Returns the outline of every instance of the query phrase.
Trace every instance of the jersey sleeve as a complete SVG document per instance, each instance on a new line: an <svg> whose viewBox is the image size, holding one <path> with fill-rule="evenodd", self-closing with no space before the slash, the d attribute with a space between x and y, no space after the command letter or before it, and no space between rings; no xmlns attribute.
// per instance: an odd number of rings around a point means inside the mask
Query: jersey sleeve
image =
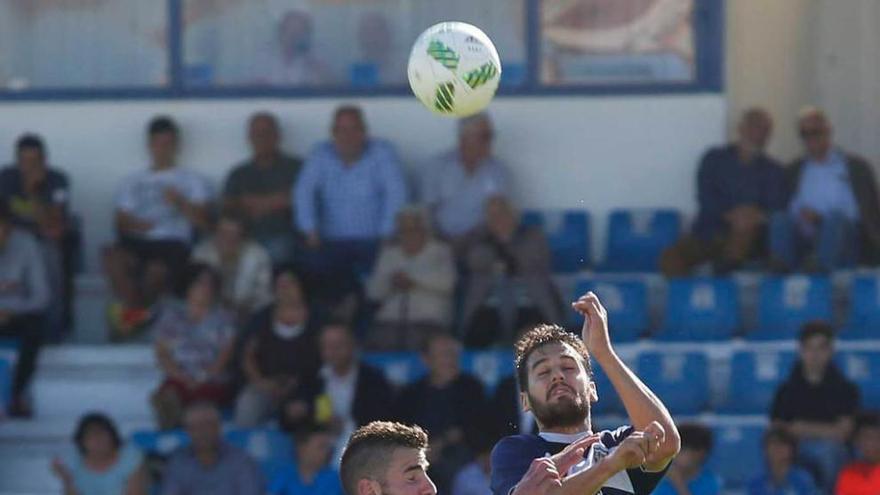
<svg viewBox="0 0 880 495"><path fill-rule="evenodd" d="M508 437L501 440L492 451L491 460L491 489L493 495L508 495L527 472L530 465L534 458L522 439L515 437Z"/></svg>

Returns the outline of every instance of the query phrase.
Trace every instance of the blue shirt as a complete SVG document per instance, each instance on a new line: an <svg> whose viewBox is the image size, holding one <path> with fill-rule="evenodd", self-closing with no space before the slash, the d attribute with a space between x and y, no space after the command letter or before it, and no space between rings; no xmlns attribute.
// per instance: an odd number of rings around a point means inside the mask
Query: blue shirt
<svg viewBox="0 0 880 495"><path fill-rule="evenodd" d="M817 489L811 475L803 469L796 467L792 467L788 472L782 484L776 485L771 475L766 471L749 482L747 491L748 495L813 495L817 494Z"/></svg>
<svg viewBox="0 0 880 495"><path fill-rule="evenodd" d="M696 477L687 483L688 489L693 495L718 495L721 491L722 487L722 483L720 478L705 467ZM657 495L678 495L678 493L669 481L663 479L652 494Z"/></svg>
<svg viewBox="0 0 880 495"><path fill-rule="evenodd" d="M786 201L786 191L784 170L776 161L764 154L759 154L749 163L742 163L736 144L710 149L701 160L697 178L699 210L698 216L694 224L694 234L708 241L727 230L727 224L724 215L736 206L751 205L756 206L768 212L785 209Z"/></svg>
<svg viewBox="0 0 880 495"><path fill-rule="evenodd" d="M840 214L852 221L857 221L859 217L859 211L853 191L844 155L837 151L832 151L825 160L821 162L811 159L804 163L796 193L789 207L790 212L794 215L799 215L801 209L806 207L813 210L824 217L834 214Z"/></svg>
<svg viewBox="0 0 880 495"><path fill-rule="evenodd" d="M160 495L259 495L263 493L264 486L262 474L258 465L243 451L227 443L223 443L220 448L220 454L216 463L210 466L205 466L196 458L192 447L181 447L168 461L163 478Z"/></svg>
<svg viewBox="0 0 880 495"><path fill-rule="evenodd" d="M493 495L509 495L526 473L531 463L534 459L556 454L584 435L560 435L543 433L539 435L521 435L509 436L498 442L493 450L491 460L491 488ZM658 472L647 472L637 468L619 472L607 480L600 491L604 495L649 495L665 473L666 469ZM600 441L592 445L584 455L584 460L569 470L569 475L574 475L591 467L616 449L619 444L635 430L632 426L625 426L613 431L604 431L600 433Z"/></svg>
<svg viewBox="0 0 880 495"><path fill-rule="evenodd" d="M509 181L507 169L500 161L491 157L484 160L470 173L464 168L457 150L443 154L429 165L423 179L421 200L433 209L436 223L441 233L448 236L459 236L467 233L481 224L485 216L484 212L487 199L497 195L506 195L509 191Z"/></svg>
<svg viewBox="0 0 880 495"><path fill-rule="evenodd" d="M368 142L360 159L350 164L345 164L338 155L332 141L317 145L310 155L294 187L295 215L297 226L303 233L318 232L322 237L333 240L372 240L389 236L394 230L396 215L407 200L407 192L398 157L392 145L386 141L373 139Z"/></svg>
<svg viewBox="0 0 880 495"><path fill-rule="evenodd" d="M307 485L301 480L299 472L295 464L290 463L277 471L271 483L268 492L273 495L343 495L341 484L339 478L339 473L330 467L326 467L317 473L311 483Z"/></svg>

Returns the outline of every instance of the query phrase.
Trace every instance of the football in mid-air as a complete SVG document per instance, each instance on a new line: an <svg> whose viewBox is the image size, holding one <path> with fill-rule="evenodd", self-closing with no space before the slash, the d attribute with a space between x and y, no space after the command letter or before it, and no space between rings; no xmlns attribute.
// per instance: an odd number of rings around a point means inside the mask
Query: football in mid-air
<svg viewBox="0 0 880 495"><path fill-rule="evenodd" d="M462 117L474 114L482 110L490 103L497 89L501 75L501 65L497 51L489 37L477 27L463 22L442 22L429 28L418 37L412 49L408 64L408 79L413 92L423 104L436 113L449 116Z"/></svg>

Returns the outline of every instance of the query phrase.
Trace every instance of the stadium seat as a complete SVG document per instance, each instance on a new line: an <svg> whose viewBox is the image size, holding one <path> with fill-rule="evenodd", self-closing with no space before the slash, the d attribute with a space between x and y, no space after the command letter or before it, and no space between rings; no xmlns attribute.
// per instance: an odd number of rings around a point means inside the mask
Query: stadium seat
<svg viewBox="0 0 880 495"><path fill-rule="evenodd" d="M255 461L259 463L267 479L272 479L274 474L281 468L294 461L293 444L293 438L279 429L237 429L228 431L224 436L228 442L246 451Z"/></svg>
<svg viewBox="0 0 880 495"><path fill-rule="evenodd" d="M625 272L657 272L660 254L679 237L681 225L680 215L677 211L664 209L645 209L643 210L615 210L610 215L607 233L605 261L600 268L604 271Z"/></svg>
<svg viewBox="0 0 880 495"><path fill-rule="evenodd" d="M649 313L647 289L644 282L637 280L616 281L585 279L576 283L570 300L575 300L588 291L596 293L607 310L610 328L615 342L633 342L646 333L649 327ZM584 318L574 311L570 311L570 327L580 329Z"/></svg>
<svg viewBox="0 0 880 495"><path fill-rule="evenodd" d="M753 478L763 470L762 439L765 430L765 426L740 426L717 426L713 428L714 444L709 457L708 466L723 479L726 490L732 490L741 489Z"/></svg>
<svg viewBox="0 0 880 495"><path fill-rule="evenodd" d="M790 351L779 352L773 351L761 352L739 351L732 356L730 374L725 392L725 398L719 406L719 412L727 414L759 414L763 415L769 412L778 385L788 378L795 360L795 353Z"/></svg>
<svg viewBox="0 0 880 495"><path fill-rule="evenodd" d="M365 353L363 356L364 361L381 369L385 374L390 383L395 386L403 386L418 380L426 373L426 368L417 352L392 352L390 353Z"/></svg>
<svg viewBox="0 0 880 495"><path fill-rule="evenodd" d="M841 352L836 361L845 375L859 386L861 394L861 408L872 410L880 409L880 386L878 386L878 377L880 377L880 351L869 352L865 351L854 352Z"/></svg>
<svg viewBox="0 0 880 495"><path fill-rule="evenodd" d="M588 213L584 211L574 210L537 212L533 210L523 212L521 221L524 225L541 227L545 233L551 251L552 261L552 268L555 273L570 273L579 271L588 267L591 261L590 224Z"/></svg>
<svg viewBox="0 0 880 495"><path fill-rule="evenodd" d="M0 413L6 411L11 401L11 394L12 374L10 361L6 359L0 359Z"/></svg>
<svg viewBox="0 0 880 495"><path fill-rule="evenodd" d="M190 440L185 431L179 429L166 431L144 430L133 433L131 437L131 442L144 453L149 455L168 456L178 448L189 444Z"/></svg>
<svg viewBox="0 0 880 495"><path fill-rule="evenodd" d="M639 357L637 363L637 373L645 382L664 402L673 414L693 415L703 412L709 404L709 395L708 360L703 353L658 351L642 353Z"/></svg>
<svg viewBox="0 0 880 495"><path fill-rule="evenodd" d="M664 320L661 330L656 334L657 339L673 341L710 341L730 339L740 327L739 302L737 287L733 279L675 279L669 281Z"/></svg>
<svg viewBox="0 0 880 495"><path fill-rule="evenodd" d="M771 277L765 279L760 283L758 305L758 321L757 328L748 334L748 338L755 340L787 340L796 338L802 325L812 320L832 321L832 286L828 277L795 275L786 277Z"/></svg>
<svg viewBox="0 0 880 495"><path fill-rule="evenodd" d="M597 389L598 402L592 404L590 412L594 415L621 415L625 414L625 410L620 399L607 376L600 367L593 363L593 379Z"/></svg>
<svg viewBox="0 0 880 495"><path fill-rule="evenodd" d="M850 307L846 322L839 335L840 339L865 339L880 338L880 278L873 276L858 276L853 279L850 291Z"/></svg>
<svg viewBox="0 0 880 495"><path fill-rule="evenodd" d="M506 350L487 350L483 351L465 351L462 356L462 369L466 372L471 373L481 381L486 389L487 393L492 393L499 382L504 378L514 374L515 370L514 365L514 359L512 351Z"/></svg>

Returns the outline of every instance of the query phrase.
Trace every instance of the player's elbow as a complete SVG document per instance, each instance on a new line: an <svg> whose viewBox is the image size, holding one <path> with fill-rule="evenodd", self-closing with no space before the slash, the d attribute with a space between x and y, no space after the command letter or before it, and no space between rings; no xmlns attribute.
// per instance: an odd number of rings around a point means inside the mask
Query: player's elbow
<svg viewBox="0 0 880 495"><path fill-rule="evenodd" d="M673 424L670 425L665 433L665 437L664 441L660 446L658 450L658 456L664 458L671 458L677 455L681 448L681 439L677 427Z"/></svg>

